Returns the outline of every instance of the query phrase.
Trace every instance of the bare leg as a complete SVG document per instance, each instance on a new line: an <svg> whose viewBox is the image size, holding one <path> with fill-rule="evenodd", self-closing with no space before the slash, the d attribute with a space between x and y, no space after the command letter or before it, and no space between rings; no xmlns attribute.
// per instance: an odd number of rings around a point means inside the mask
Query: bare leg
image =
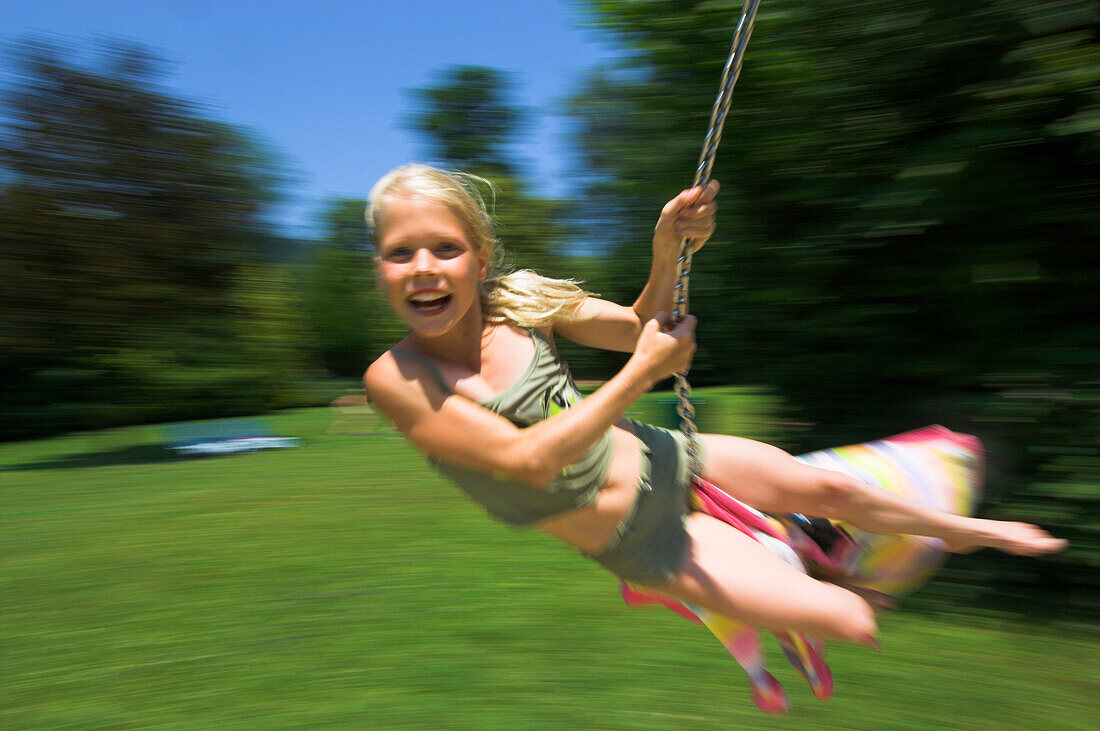
<svg viewBox="0 0 1100 731"><path fill-rule="evenodd" d="M815 636L873 645L876 628L873 609L857 595L834 585L812 579L789 565L752 539L718 520L700 513L694 513L688 518L689 549L679 572L672 582L652 587L688 602L760 627L794 630Z"/></svg>
<svg viewBox="0 0 1100 731"><path fill-rule="evenodd" d="M879 534L902 533L942 538L953 551L968 551L987 546L1022 555L1036 555L1064 550L1065 541L1054 538L1037 526L964 517L919 505L841 473L809 466L795 459L782 450L759 442L731 436L707 434L701 436L708 457L702 476L746 504L769 513L801 513L847 521L862 529Z"/></svg>

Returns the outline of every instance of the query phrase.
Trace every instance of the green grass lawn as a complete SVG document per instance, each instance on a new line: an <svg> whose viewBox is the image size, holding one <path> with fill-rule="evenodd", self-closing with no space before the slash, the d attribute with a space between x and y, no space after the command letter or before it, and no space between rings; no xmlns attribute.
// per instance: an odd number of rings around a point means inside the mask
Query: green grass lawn
<svg viewBox="0 0 1100 731"><path fill-rule="evenodd" d="M837 695L820 704L769 645L772 670L791 694L792 712L782 719L763 715L752 705L742 671L706 631L662 609L636 610L622 605L614 578L566 547L540 535L502 527L428 469L414 451L395 435L327 435L334 413L317 409L280 413L268 418L276 433L303 439L298 449L190 460L166 458L155 426L123 429L3 445L0 687L3 728L514 728L518 729L721 728L975 729L1094 728L1100 709L1100 637L1023 623L996 615L895 613L882 618L883 653L837 645L829 649Z"/></svg>

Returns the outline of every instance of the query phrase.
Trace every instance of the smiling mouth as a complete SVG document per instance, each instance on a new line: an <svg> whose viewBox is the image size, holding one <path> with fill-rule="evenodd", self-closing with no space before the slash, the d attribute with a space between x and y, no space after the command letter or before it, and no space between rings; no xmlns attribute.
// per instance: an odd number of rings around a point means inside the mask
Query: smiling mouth
<svg viewBox="0 0 1100 731"><path fill-rule="evenodd" d="M435 314L444 310L450 303L452 296L448 294L440 295L415 295L408 300L411 307L420 314Z"/></svg>

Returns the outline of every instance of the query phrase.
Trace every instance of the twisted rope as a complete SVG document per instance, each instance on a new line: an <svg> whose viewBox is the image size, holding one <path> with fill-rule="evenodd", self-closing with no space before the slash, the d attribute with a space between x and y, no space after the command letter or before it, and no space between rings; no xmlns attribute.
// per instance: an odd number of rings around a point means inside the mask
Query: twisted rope
<svg viewBox="0 0 1100 731"><path fill-rule="evenodd" d="M730 105L734 89L743 65L745 51L751 36L760 0L745 0L735 31L727 60L722 73L719 93L713 106L708 129L694 177L693 186L704 186L709 181L725 121ZM696 479L700 479L702 467L699 458L698 430L694 421L695 411L690 399L691 389L685 372L677 372L675 376L674 390L678 399L677 412L681 420L681 430L688 439L688 453L691 472ZM673 324L679 323L688 312L688 284L694 247L694 239L682 238L680 244L680 255L678 259L679 275L674 291Z"/></svg>

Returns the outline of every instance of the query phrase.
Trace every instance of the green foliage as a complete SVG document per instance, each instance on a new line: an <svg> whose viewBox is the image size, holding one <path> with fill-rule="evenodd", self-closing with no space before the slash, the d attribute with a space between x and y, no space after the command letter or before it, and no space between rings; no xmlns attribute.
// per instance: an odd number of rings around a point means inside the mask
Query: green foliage
<svg viewBox="0 0 1100 731"><path fill-rule="evenodd" d="M13 275L4 292L7 355L42 349L65 351L87 346L102 347L127 342L130 334L117 327L120 321L134 323L216 315L226 306L235 267L253 256L266 208L276 198L281 179L269 154L238 129L202 118L195 109L158 87L158 62L141 49L113 46L103 48L102 70L77 67L57 47L28 42L12 55L23 72L5 107L9 115L3 141L3 164L10 181L3 190L5 269Z"/></svg>
<svg viewBox="0 0 1100 731"><path fill-rule="evenodd" d="M239 362L249 364L260 373L260 382L270 389L264 400L274 408L301 405L297 390L306 362L304 355L307 333L300 302L294 290L293 279L287 269L256 265L245 265L237 269L234 291L234 303L238 311L231 321L237 329L236 347L239 352Z"/></svg>
<svg viewBox="0 0 1100 731"><path fill-rule="evenodd" d="M505 175L514 174L515 167L509 148L520 132L526 113L511 101L512 84L507 75L496 69L473 66L455 66L444 70L434 85L414 91L418 109L408 117L406 126L423 134L435 157L468 172L481 171Z"/></svg>
<svg viewBox="0 0 1100 731"><path fill-rule="evenodd" d="M197 412L246 412L273 406L287 382L261 382L274 371L288 379L293 364L270 364L271 349L246 346L237 336L252 325L259 293L250 289L248 307L238 302L238 286L252 275L241 269L255 260L267 234L266 211L278 198L283 179L273 155L242 130L205 118L196 106L172 95L160 83L162 63L142 48L105 43L95 64L82 67L59 46L28 40L8 55L18 72L16 84L5 97L0 208L5 223L0 238L0 261L6 274L1 294L0 371L14 390L5 389L0 436L9 437Z"/></svg>
<svg viewBox="0 0 1100 731"><path fill-rule="evenodd" d="M533 269L548 276L569 277L569 264L559 252L566 230L562 222L565 210L564 203L531 194L527 185L520 179L498 175L490 178L496 187L493 206L494 230L505 253L499 270Z"/></svg>
<svg viewBox="0 0 1100 731"><path fill-rule="evenodd" d="M713 174L724 184L718 236L694 259L691 310L700 317L700 342L692 373L692 383L763 382L775 386L814 428L805 433L803 448L858 441L936 421L976 432L992 446L989 510L1049 524L1077 541L1054 580L1083 593L1094 589L1100 483L1095 468L1100 431L1095 415L1100 344L1100 301L1093 291L1100 276L1100 248L1093 243L1100 221L1099 10L1096 2L999 0L765 0L760 11ZM572 102L592 177L591 204L619 217L607 230L616 243L608 265L620 275L614 297L632 296L646 276L648 251L641 246L657 205L689 182L741 2L608 2L588 2L589 23L616 38L626 55L616 68L597 70ZM1015 398L1019 389L1068 397ZM1014 564L1001 577L1030 581Z"/></svg>
<svg viewBox="0 0 1100 731"><path fill-rule="evenodd" d="M367 318L368 308L367 293L371 284L369 273L370 261L365 255L336 246L318 243L314 248L314 260L307 271L303 290L304 314L312 334L311 345L317 360L331 373L344 376L361 375L365 368L370 347L370 335Z"/></svg>
<svg viewBox="0 0 1100 731"><path fill-rule="evenodd" d="M369 253L369 234L365 219L366 200L358 198L335 198L325 202L318 217L322 230L322 241L354 251Z"/></svg>
<svg viewBox="0 0 1100 731"><path fill-rule="evenodd" d="M1100 451L1096 435L1100 435L1100 390L1095 383L1066 383L1073 388L1049 388L1050 374L1032 374L1031 379L1014 374L1014 382L999 383L1000 391L980 404L977 418L990 448L991 470L986 504L989 515L1002 519L1040 522L1055 534L1071 542L1066 552L1038 564L997 556L994 565L1001 569L992 590L1001 594L1018 591L1021 584L1059 595L1065 604L1083 612L1097 612L1100 589Z"/></svg>
<svg viewBox="0 0 1100 731"><path fill-rule="evenodd" d="M320 216L324 239L311 247L311 259L301 273L299 287L302 293L305 319L310 333L308 340L314 361L324 367L328 373L338 376L360 378L370 361L403 336L402 325L375 284L373 263L367 242L368 234L364 219L365 201L360 199L335 199L327 202Z"/></svg>
<svg viewBox="0 0 1100 731"><path fill-rule="evenodd" d="M347 377L360 377L369 362L400 337L401 326L382 294L375 288L370 257L363 253L332 245L318 243L313 248L314 260L304 273L302 285L305 317L311 334L310 341L316 360L332 374Z"/></svg>
<svg viewBox="0 0 1100 731"><path fill-rule="evenodd" d="M775 394L759 387L732 387L705 387L692 390L691 400L695 408L695 423L701 433L729 434L781 446L791 435L783 418L784 406ZM678 398L671 391L654 391L647 394L633 404L626 415L631 419L671 429L679 429L681 420L677 412Z"/></svg>
<svg viewBox="0 0 1100 731"><path fill-rule="evenodd" d="M715 171L727 183L720 239L700 256L693 308L718 327L720 376L750 375L761 356L808 399L827 388L858 395L865 384L877 387L934 377L966 382L1019 361L1018 349L998 347L1008 341L1083 344L1079 330L1096 322L1095 297L1087 303L1081 289L1097 268L1096 247L1080 246L1096 216L1094 133L1072 123L1095 106L1096 47L1089 32L1096 18L1086 3L1033 3L784 2L764 2ZM584 121L589 162L602 180L593 191L638 220L626 242L634 242L652 217L642 212L675 190L673 182L690 173L739 3L605 3L594 3L595 21L632 45L633 54L618 75L597 77L575 104ZM637 280L644 276L643 257L617 251ZM823 368L820 355L838 351L854 354Z"/></svg>

